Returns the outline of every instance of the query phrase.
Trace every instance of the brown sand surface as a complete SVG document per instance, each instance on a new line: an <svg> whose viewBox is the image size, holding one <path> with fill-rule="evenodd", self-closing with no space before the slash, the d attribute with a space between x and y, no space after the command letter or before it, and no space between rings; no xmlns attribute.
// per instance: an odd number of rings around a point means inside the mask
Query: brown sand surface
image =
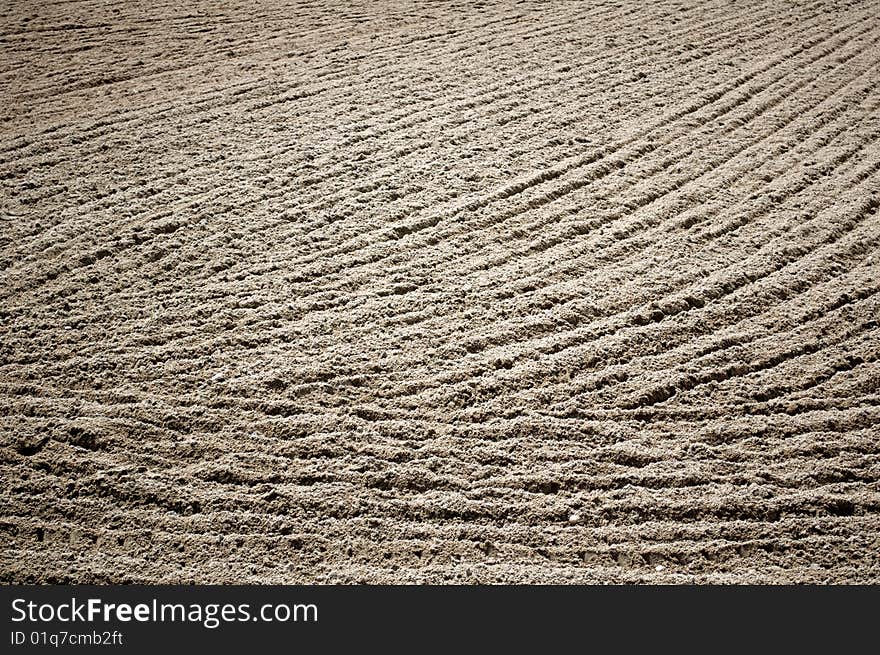
<svg viewBox="0 0 880 655"><path fill-rule="evenodd" d="M284 1L166 2L11 0L0 8L0 576L4 582L553 582L880 582L880 2L657 1L571 2Z"/></svg>

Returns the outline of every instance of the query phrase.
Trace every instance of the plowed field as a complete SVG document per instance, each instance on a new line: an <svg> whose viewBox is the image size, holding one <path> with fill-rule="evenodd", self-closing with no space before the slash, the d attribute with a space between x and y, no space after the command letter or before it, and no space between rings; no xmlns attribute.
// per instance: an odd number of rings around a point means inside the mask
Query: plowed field
<svg viewBox="0 0 880 655"><path fill-rule="evenodd" d="M0 10L0 575L3 582L415 582L878 583L880 577L880 3L745 1L486 2L326 1L128 2L12 0Z"/></svg>

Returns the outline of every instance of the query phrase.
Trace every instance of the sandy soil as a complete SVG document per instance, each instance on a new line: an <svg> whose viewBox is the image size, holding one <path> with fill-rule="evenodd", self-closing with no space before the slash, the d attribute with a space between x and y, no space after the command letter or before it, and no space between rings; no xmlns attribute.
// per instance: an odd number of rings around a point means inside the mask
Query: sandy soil
<svg viewBox="0 0 880 655"><path fill-rule="evenodd" d="M880 582L880 2L864 2L338 2L13 2L0 11L0 579L7 582Z"/></svg>

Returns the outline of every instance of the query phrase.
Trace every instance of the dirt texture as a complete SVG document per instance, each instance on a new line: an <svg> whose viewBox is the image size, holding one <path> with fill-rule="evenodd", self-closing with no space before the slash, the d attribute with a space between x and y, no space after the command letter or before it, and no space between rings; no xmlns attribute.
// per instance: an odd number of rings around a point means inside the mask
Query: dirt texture
<svg viewBox="0 0 880 655"><path fill-rule="evenodd" d="M0 15L0 582L509 583L879 583L880 566L880 3L729 1L500 2L322 1L140 2L11 0Z"/></svg>

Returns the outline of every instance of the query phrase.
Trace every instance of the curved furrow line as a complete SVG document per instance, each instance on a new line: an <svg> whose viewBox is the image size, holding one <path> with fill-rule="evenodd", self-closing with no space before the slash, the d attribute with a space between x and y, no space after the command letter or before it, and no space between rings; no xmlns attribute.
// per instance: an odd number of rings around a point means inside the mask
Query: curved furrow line
<svg viewBox="0 0 880 655"><path fill-rule="evenodd" d="M529 327L530 332L534 333L535 329L537 329L538 326L537 325L533 325ZM862 174L864 173L860 173L860 175ZM628 307L627 309L629 309Z"/></svg>
<svg viewBox="0 0 880 655"><path fill-rule="evenodd" d="M563 220L583 210L582 206L576 205L521 227L512 227L508 228L521 233L514 239L506 242L527 241L529 234L539 230L546 232L549 224L555 222L562 234L550 234L545 240L513 254L498 256L488 261L476 259L477 263L470 266L464 265L458 260L443 260L453 262L460 276L463 267L464 275L481 272L484 276L486 271L506 263L515 261L515 257L533 256L566 242L566 237L575 237L585 233L582 220L576 218ZM638 212L650 210L649 205L662 197L661 192L657 190L647 199L638 197L632 201L623 199L619 201L629 209L629 205L636 205L635 210L615 213L615 220L620 220L625 217L632 217L635 222L634 226L623 229L619 228L609 236L614 238L614 246L624 250L637 235L643 243L652 243L658 233L656 229L663 219L656 219L650 222L636 218ZM754 157L749 151L758 149L758 145L770 139L791 125L797 115L793 114L792 119L782 123L772 133L762 136L760 140L738 150L733 158L719 164L715 164L699 176L704 176L719 169L723 165L733 166L733 161L740 158L748 161L749 168L738 167L718 182L722 185L727 185L743 174L759 168L767 163ZM511 293L526 295L550 289L561 283L553 281L537 288L531 284L531 278L546 280L541 269L536 269L529 278L519 279L514 283L519 288L508 290L503 288L495 293L495 297L499 299L510 297ZM851 103L844 99L833 111L823 112L823 129L830 128L828 121L834 118L836 127L825 139L834 139L846 129L848 125L840 118L845 111L852 108ZM696 177L684 183L677 181L666 194L676 191L686 192L687 187L700 178ZM691 203L675 210L686 212L692 207L703 212L706 202L694 207L692 199L688 198ZM773 156L778 156L791 149L778 146L772 151ZM688 217L685 224L688 228L704 220ZM476 252L485 247L485 243L478 243L464 253ZM860 94L873 85L868 79L855 94ZM802 133L789 140L792 146L796 143L796 139L804 137ZM564 254L568 257L577 254L577 250L571 249ZM824 105L825 100L803 114L811 114L816 107ZM664 216L672 211L665 208L657 212ZM773 180L759 183L764 187L769 187ZM630 252L629 258L633 258L639 254ZM677 214L672 220L682 221ZM874 70L870 69L862 75L867 75ZM490 287L486 289L489 293L495 291ZM526 287L531 287L526 292L522 289ZM854 82L848 82L847 87Z"/></svg>
<svg viewBox="0 0 880 655"><path fill-rule="evenodd" d="M840 298L829 303L822 310L816 309L811 298L801 298L805 293L821 297L823 288L833 289L841 281L834 276L819 285L810 287L768 308L762 305L760 313L746 312L738 323L720 327L709 324L713 331L706 331L702 337L689 333L687 326L671 325L664 331L651 335L657 347L633 353L634 348L644 348L643 340L637 338L619 343L616 348L604 346L601 355L584 362L577 359L560 363L543 374L551 379L560 377L564 380L553 387L542 386L545 395L549 392L551 398L599 395L594 403L605 406L619 395L614 386L626 381L632 387L645 387L644 377L635 377L631 369L634 363L641 364L642 371L648 366L660 380L672 380L689 375L695 369L716 364L718 357L733 355L739 358L744 348L752 346L768 334L768 330L777 324L787 331L772 333L775 339L786 333L790 339L796 328L812 327L820 320L828 321L827 314L844 316L841 312L853 312L856 304L873 297L878 291L876 281L869 277L874 286L861 287L849 286L859 291L852 294L844 292ZM591 361L594 365L604 361L604 370L592 370ZM750 298L744 298L740 305L747 305ZM731 308L730 314L737 315L736 308ZM782 317L778 319L769 312L774 312ZM552 389L560 389L555 395Z"/></svg>
<svg viewBox="0 0 880 655"><path fill-rule="evenodd" d="M524 181L501 189L495 193L480 200L461 205L446 215L439 214L412 224L383 229L373 234L387 235L381 242L395 241L401 237L426 229L434 227L442 221L448 221L461 213L490 205L493 201L502 200L517 195L548 180L556 179L564 172L596 164L597 176L610 173L612 168L607 164L597 164L601 160L598 154L554 167L553 171L544 171ZM363 243L359 241L349 246L333 248L291 263L301 265L322 257L344 262L327 269L316 270L314 276L324 277L353 267L377 263L388 256L382 252L370 257L359 256L350 263L341 259L340 255L352 255L364 249L378 245L375 241ZM752 92L744 91L737 100L730 101L721 108L710 114L713 120L738 107L753 95L767 88L773 81ZM631 144L637 144L639 139L655 130L660 129L670 121L663 121L659 126L642 132L637 136L606 150L605 156L619 151ZM632 145L633 150L626 159L619 157L618 161L630 161L654 148L647 146ZM709 107L725 93L720 91L712 94L707 102L698 104L694 111ZM294 281L310 279L308 272L300 272ZM827 57L831 52L824 52L814 57L813 61ZM872 28L863 28L858 35L868 32ZM758 76L758 72L745 76L750 79ZM679 118L688 115L691 111L684 111ZM823 41L818 40L811 43L811 47ZM575 186L587 184L578 180ZM774 60L774 65L786 59ZM804 47L798 51L803 52L808 48Z"/></svg>
<svg viewBox="0 0 880 655"><path fill-rule="evenodd" d="M821 402L824 398L806 394L816 392L824 386L837 385L850 383L845 398L851 399L880 391L880 379L876 373L880 341L876 332L846 345L847 349L841 349L830 357L827 352L813 369L804 372L789 365L787 370L774 371L774 375L782 380L763 382L763 387L745 393L744 397L767 405L776 406L786 402L797 407L797 401ZM794 374L806 376L792 384ZM861 394L856 391L861 387Z"/></svg>
<svg viewBox="0 0 880 655"><path fill-rule="evenodd" d="M485 0L472 8L445 0L383 5L356 0L337 12L310 0L276 0L255 10L246 3L141 8L79 0L6 10L0 92L19 107L0 112L0 398L0 471L14 483L4 490L0 579L7 582L420 582L863 583L880 579L874 536L880 527L880 221L880 111L877 0L770 4L672 0L656 5Z"/></svg>
<svg viewBox="0 0 880 655"><path fill-rule="evenodd" d="M403 41L376 49L376 54L380 55L385 52L390 52L409 47L414 43L434 40L441 36L454 36L457 30L453 30L445 32L423 35L410 36L408 40ZM319 49L332 53L343 49L337 44L330 44L322 43ZM374 34L364 35L359 43L359 47L372 46ZM484 28L503 21L505 19L493 19L488 22L484 21L475 25L476 28ZM346 42L351 40L352 34L343 27L334 29L334 31L347 36ZM302 51L298 55L308 58L316 52ZM331 60L326 66L331 68L338 63ZM518 21L518 14L513 14L512 19L514 23ZM434 49L429 46L422 50L430 52ZM278 38L285 41L288 36L283 36ZM322 40L326 40L326 35Z"/></svg>
<svg viewBox="0 0 880 655"><path fill-rule="evenodd" d="M161 116L164 121L168 116L168 112L173 110L184 116L196 109L202 110L201 105L209 99L202 99L190 104L180 105L175 101L159 103L137 110L130 110L131 117L122 121L109 122L112 113L87 126L89 129L112 126L117 129L123 125L130 127L139 126ZM250 91L258 91L258 96L264 92L263 87L266 81L261 79L246 83L237 83L221 89L212 89L211 93L218 98L229 100L225 95L231 91L236 97L241 96ZM64 136L63 130L65 126L54 126L38 136L48 136L58 138ZM275 93L284 93L300 87L301 79L278 87ZM552 35L555 24L539 28L534 32ZM4 149L0 149L0 153L9 152L18 147L25 147L38 142L34 141L23 146L11 146ZM344 83L338 87L343 91L349 83L342 74L337 78ZM375 71L369 81L381 79L380 73ZM473 39L463 34L462 39L473 46ZM406 43L391 47L397 49L406 48L409 44ZM423 52L436 52L435 48L425 47ZM380 57L382 51L378 50L370 53ZM481 29L492 23L479 25L474 29ZM409 54L416 57L420 54L418 50ZM147 117L143 117L143 109L149 112ZM239 101L245 101L249 98L240 98ZM391 64L384 64L385 69ZM563 20L571 20L570 16ZM367 80L361 84L367 85ZM155 116L152 114L155 106ZM41 142L41 147L46 148ZM618 19L623 21L625 17Z"/></svg>
<svg viewBox="0 0 880 655"><path fill-rule="evenodd" d="M103 200L103 199L102 198L102 200Z"/></svg>
<svg viewBox="0 0 880 655"><path fill-rule="evenodd" d="M522 288L516 288L515 292L518 298L531 295L532 291L526 291L524 292ZM500 300L506 297L510 297L510 292L505 292L501 292L493 294L495 299ZM528 284L528 278L522 282L522 287ZM571 254L566 252L566 257L570 258ZM444 313L444 317L448 317L448 313ZM654 238L654 235L649 235L650 238ZM839 128L838 133L844 128ZM832 134L831 137L832 138L837 134ZM391 325L390 323L386 323L386 325ZM840 106L845 107L845 104ZM564 259L561 256L560 259ZM393 318L392 314L391 318Z"/></svg>
<svg viewBox="0 0 880 655"><path fill-rule="evenodd" d="M829 348L846 346L857 350L857 344L864 341L864 330L870 334L872 321L862 321L842 334L838 341L824 335L822 340L802 343L796 346L782 349L777 353L768 352L762 354L762 359L743 363L733 362L729 363L719 362L723 367L695 375L690 373L674 377L670 382L661 382L662 378L656 375L652 385L647 381L645 392L638 391L639 395L634 401L623 400L622 406L630 408L646 407L665 402L682 392L697 395L696 390L710 384L713 398L716 394L724 396L723 388L738 383L747 384L756 394L763 395L759 381L765 373L783 365L790 366L795 362L801 367L815 355L825 355ZM867 311L876 311L878 307L876 295L854 306ZM800 338L806 330L802 328L778 335ZM772 342L772 337L755 341L754 346L766 345ZM685 402L687 398L683 398L674 402ZM758 397L762 403L767 401Z"/></svg>
<svg viewBox="0 0 880 655"><path fill-rule="evenodd" d="M758 281L774 275L802 257L793 253L786 256L788 264L776 262L773 257L789 237L782 235L761 247L756 254L730 265L724 271L716 271L709 281L697 284L677 293L678 297L691 296L703 303L686 302L680 308L672 301L666 303L674 316L683 311L689 314L702 315L722 298L727 297L745 287L749 288ZM563 341L561 347L557 346L548 351L520 342L516 351L531 350L536 356L544 358L551 355L556 362L564 356L571 356L574 352L564 352L591 344L596 348L601 340L618 334L623 330L639 332L656 329L656 321L668 319L666 311L661 311L659 318L648 317L641 323L632 320L635 309L629 308L619 315L623 322L613 322L599 329L577 328L571 331L577 335L572 342ZM825 240L819 239L812 240L815 245L833 244L869 217L872 206L869 200L855 211L855 218L848 222L845 233L830 227L818 232L826 234ZM762 270L743 276L741 272L742 267L760 256L772 264ZM434 378L434 386L463 382L459 379L460 373L449 372L448 377ZM500 359L513 365L516 361L516 352L505 352L502 344L494 347L502 351L499 355ZM825 214L818 214L812 222L821 224L827 219ZM428 380L417 379L416 388L424 389ZM864 252L865 242L852 245ZM534 340L537 344L545 342L546 338L539 337ZM488 372L485 367L479 366L479 375ZM722 277L725 272L730 276L730 284ZM528 377L520 380L525 384L532 382ZM875 234L867 243L871 243L878 238ZM659 306L660 301L653 300L653 306ZM869 185L862 183L861 187L871 189ZM560 335L555 335L550 342L558 339ZM857 201L848 203L856 206ZM874 166L880 168L880 162Z"/></svg>

